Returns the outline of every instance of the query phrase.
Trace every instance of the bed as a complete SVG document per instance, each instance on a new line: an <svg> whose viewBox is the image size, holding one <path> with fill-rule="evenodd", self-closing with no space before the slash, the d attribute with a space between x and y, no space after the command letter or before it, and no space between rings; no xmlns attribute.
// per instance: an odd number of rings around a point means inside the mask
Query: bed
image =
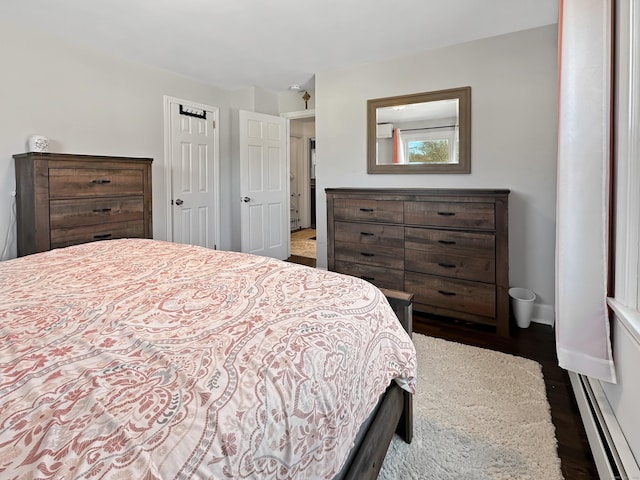
<svg viewBox="0 0 640 480"><path fill-rule="evenodd" d="M393 432L401 415L406 415L398 428L410 431L410 398L417 369L414 345L381 291L360 279L258 256L144 239L125 239L90 243L45 252L0 263L0 478L41 478L158 479L181 478L354 478L368 471L375 477L380 465L381 431Z"/></svg>

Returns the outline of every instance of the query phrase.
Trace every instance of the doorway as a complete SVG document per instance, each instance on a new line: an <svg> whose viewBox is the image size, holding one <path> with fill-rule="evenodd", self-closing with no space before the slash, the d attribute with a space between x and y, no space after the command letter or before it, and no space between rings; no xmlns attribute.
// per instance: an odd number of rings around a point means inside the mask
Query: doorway
<svg viewBox="0 0 640 480"><path fill-rule="evenodd" d="M315 113L310 111L305 117L302 111L300 117L290 118L289 128L290 150L290 224L291 230L290 247L290 261L315 267L316 258L315 205Z"/></svg>

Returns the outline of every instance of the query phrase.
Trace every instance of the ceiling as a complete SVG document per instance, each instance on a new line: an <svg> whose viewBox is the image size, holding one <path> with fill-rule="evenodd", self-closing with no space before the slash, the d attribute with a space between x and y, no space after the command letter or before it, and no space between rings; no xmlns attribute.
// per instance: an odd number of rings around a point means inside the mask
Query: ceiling
<svg viewBox="0 0 640 480"><path fill-rule="evenodd" d="M304 89L313 89L316 72L340 69L352 64L366 63L521 30L557 23L558 0L225 0L0 0L0 21L45 31L78 44L136 62L171 71L227 89L234 90L255 86L278 92L286 91L290 84L299 84Z"/></svg>

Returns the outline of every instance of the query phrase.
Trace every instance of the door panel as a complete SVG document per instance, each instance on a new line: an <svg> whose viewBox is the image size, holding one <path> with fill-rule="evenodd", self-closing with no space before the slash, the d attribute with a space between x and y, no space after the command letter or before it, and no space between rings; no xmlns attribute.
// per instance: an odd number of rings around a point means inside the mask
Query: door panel
<svg viewBox="0 0 640 480"><path fill-rule="evenodd" d="M208 118L199 118L192 115L181 114L179 103L171 103L172 186L173 222L173 241L177 242L202 246L209 248L216 248L216 218L218 214L215 191L218 181L215 177L215 154L217 146L215 142L215 112L206 111Z"/></svg>
<svg viewBox="0 0 640 480"><path fill-rule="evenodd" d="M239 115L240 123L239 134L240 142L241 212L241 248L243 252L283 259L288 258L289 242L289 183L287 179L289 175L286 152L286 120L280 117L252 112L240 111Z"/></svg>

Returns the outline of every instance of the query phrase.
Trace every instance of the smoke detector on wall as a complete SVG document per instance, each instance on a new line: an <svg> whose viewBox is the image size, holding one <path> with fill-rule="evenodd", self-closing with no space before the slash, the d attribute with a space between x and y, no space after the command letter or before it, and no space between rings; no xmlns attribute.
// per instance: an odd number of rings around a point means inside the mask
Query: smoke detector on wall
<svg viewBox="0 0 640 480"><path fill-rule="evenodd" d="M302 89L301 85L297 84L292 84L290 85L289 85L288 89L293 92L297 92L302 91Z"/></svg>

